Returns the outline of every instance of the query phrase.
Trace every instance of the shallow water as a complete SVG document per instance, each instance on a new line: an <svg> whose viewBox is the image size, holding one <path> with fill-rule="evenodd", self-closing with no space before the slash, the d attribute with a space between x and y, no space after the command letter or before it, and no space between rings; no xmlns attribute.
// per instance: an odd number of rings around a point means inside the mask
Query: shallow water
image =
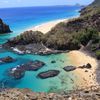
<svg viewBox="0 0 100 100"><path fill-rule="evenodd" d="M72 72L68 72L68 73L63 70L63 66L64 67L68 65L71 65L70 59L67 54L59 54L55 55L53 54L48 56L30 55L32 54L20 55L16 54L12 52L6 50L0 49L0 58L3 57L10 56L16 59L16 61L12 63L9 63L0 65L0 86L6 85L4 86L8 87L25 88L29 88L33 90L34 91L41 92L39 91L48 92L55 92L67 90L73 89L74 86L75 88L75 83L73 83L74 78L75 80L75 74L74 76ZM29 28L29 27L37 25L41 23L57 19L73 17L74 16L79 15L79 13L77 11L81 8L79 7L74 6L70 7L61 6L59 7L36 7L22 8L18 8L0 9L0 16L6 23L10 25L10 26L13 31L14 32L10 34L0 35L0 44L2 44L6 42L7 40L8 39L17 35L24 31L24 30ZM42 61L46 63L46 65L39 70L30 72L28 70L25 74L25 77L19 80L14 80L9 77L8 78L7 71L8 69L16 66L27 62L31 60L38 60ZM49 70L50 69L56 69L60 70L60 74L57 77L45 79L41 79L37 78L37 74L40 72ZM54 64L51 63L53 60L57 62Z"/></svg>

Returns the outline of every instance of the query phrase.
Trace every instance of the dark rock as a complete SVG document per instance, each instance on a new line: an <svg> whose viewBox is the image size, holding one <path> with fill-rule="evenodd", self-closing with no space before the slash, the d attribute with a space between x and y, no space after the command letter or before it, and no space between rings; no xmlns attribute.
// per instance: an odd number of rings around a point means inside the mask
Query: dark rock
<svg viewBox="0 0 100 100"><path fill-rule="evenodd" d="M37 60L36 61L32 61L27 63L27 64L22 65L21 68L27 71L37 71L38 70L45 65L45 63Z"/></svg>
<svg viewBox="0 0 100 100"><path fill-rule="evenodd" d="M0 64L5 63L9 63L14 61L16 59L11 58L13 57L7 56L9 57L0 58Z"/></svg>
<svg viewBox="0 0 100 100"><path fill-rule="evenodd" d="M16 79L20 79L24 77L26 71L37 71L38 70L46 64L40 61L36 60L37 61L32 61L25 64L19 65L18 66L13 68L8 71L8 75L13 78Z"/></svg>
<svg viewBox="0 0 100 100"><path fill-rule="evenodd" d="M86 64L88 65L79 66L78 68L85 69L83 68L91 69L92 67L90 63Z"/></svg>
<svg viewBox="0 0 100 100"><path fill-rule="evenodd" d="M65 71L71 71L76 70L76 67L74 66L67 66L63 68Z"/></svg>
<svg viewBox="0 0 100 100"><path fill-rule="evenodd" d="M11 31L8 25L5 24L2 20L1 18L0 21L0 34L8 33L12 32Z"/></svg>
<svg viewBox="0 0 100 100"><path fill-rule="evenodd" d="M89 62L86 66L86 68L90 69L91 68L92 68L91 64Z"/></svg>
<svg viewBox="0 0 100 100"><path fill-rule="evenodd" d="M56 61L51 61L51 63L56 63Z"/></svg>
<svg viewBox="0 0 100 100"><path fill-rule="evenodd" d="M47 70L49 71L42 72L38 74L38 77L42 79L44 79L57 76L60 72L59 70Z"/></svg>
<svg viewBox="0 0 100 100"><path fill-rule="evenodd" d="M16 79L20 79L24 77L25 73L25 71L17 67L18 68L14 68L10 69L8 75L13 78Z"/></svg>
<svg viewBox="0 0 100 100"><path fill-rule="evenodd" d="M85 72L88 72L88 70L85 70Z"/></svg>

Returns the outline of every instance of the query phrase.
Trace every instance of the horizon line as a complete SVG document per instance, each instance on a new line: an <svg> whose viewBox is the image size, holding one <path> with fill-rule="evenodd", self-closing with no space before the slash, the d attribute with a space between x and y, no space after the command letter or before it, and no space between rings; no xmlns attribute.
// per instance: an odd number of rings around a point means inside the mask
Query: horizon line
<svg viewBox="0 0 100 100"><path fill-rule="evenodd" d="M34 6L23 6L11 7L0 7L0 9L3 9L6 8L4 9L9 8L24 8L28 7L26 8L35 7L48 7L61 6L86 6L88 5L84 5L78 4L80 5L74 4L76 5L42 5L38 6L40 5Z"/></svg>

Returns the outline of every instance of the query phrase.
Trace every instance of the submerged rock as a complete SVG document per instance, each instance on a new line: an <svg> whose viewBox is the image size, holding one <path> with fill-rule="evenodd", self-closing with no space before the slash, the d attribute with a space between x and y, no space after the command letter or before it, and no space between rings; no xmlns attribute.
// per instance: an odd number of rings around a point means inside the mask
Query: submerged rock
<svg viewBox="0 0 100 100"><path fill-rule="evenodd" d="M69 71L77 70L76 69L76 67L74 66L67 66L63 68L64 70L68 72Z"/></svg>
<svg viewBox="0 0 100 100"><path fill-rule="evenodd" d="M55 63L57 62L53 60L52 62L51 60L51 63Z"/></svg>
<svg viewBox="0 0 100 100"><path fill-rule="evenodd" d="M1 58L0 59L0 64L5 63L9 63L14 61L16 59L11 58L13 57L8 56L7 57Z"/></svg>
<svg viewBox="0 0 100 100"><path fill-rule="evenodd" d="M42 79L44 79L57 76L60 72L59 70L47 70L49 71L42 72L38 74L38 77Z"/></svg>

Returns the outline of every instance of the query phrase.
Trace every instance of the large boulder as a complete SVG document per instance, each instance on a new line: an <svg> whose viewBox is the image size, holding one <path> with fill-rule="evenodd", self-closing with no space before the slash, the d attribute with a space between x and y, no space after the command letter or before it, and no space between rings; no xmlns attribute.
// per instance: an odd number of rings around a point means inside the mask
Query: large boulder
<svg viewBox="0 0 100 100"><path fill-rule="evenodd" d="M47 70L49 71L42 72L38 74L38 77L42 79L44 79L57 76L60 72L59 70Z"/></svg>
<svg viewBox="0 0 100 100"><path fill-rule="evenodd" d="M12 32L11 31L8 25L5 24L2 20L1 18L0 21L0 34L8 33Z"/></svg>

